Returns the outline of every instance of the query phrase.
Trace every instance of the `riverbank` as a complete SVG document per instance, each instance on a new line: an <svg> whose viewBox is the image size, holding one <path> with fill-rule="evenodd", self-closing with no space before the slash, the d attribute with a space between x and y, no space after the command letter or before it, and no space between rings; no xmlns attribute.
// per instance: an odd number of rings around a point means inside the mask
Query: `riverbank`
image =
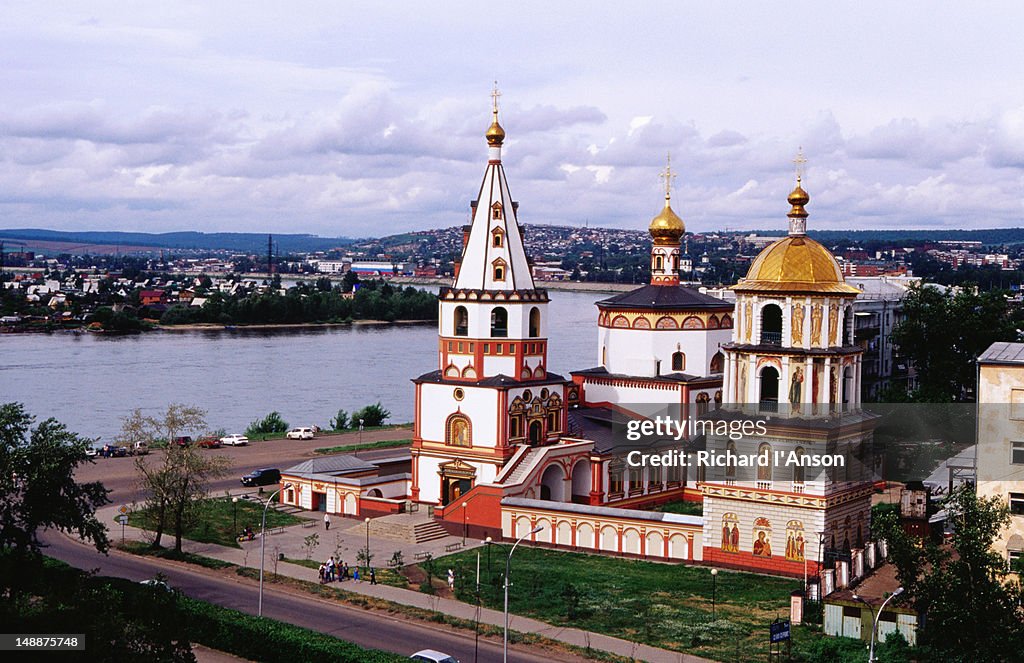
<svg viewBox="0 0 1024 663"><path fill-rule="evenodd" d="M398 320L394 321L376 320L354 320L350 322L296 323L269 323L235 324L228 325L215 323L193 323L177 325L156 325L156 331L202 331L247 330L295 330L333 328L349 328L355 326L398 326L435 325L437 320Z"/></svg>

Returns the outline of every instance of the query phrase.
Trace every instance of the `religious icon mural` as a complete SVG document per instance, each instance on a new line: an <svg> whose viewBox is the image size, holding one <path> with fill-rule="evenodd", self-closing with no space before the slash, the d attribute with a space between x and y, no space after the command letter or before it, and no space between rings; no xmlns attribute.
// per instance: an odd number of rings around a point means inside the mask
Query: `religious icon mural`
<svg viewBox="0 0 1024 663"><path fill-rule="evenodd" d="M821 343L822 320L823 314L822 306L819 304L815 304L812 309L811 316L811 346L820 347Z"/></svg>
<svg viewBox="0 0 1024 663"><path fill-rule="evenodd" d="M804 326L804 305L794 305L792 309L791 324L791 344L795 347L801 347L802 343Z"/></svg>
<svg viewBox="0 0 1024 663"><path fill-rule="evenodd" d="M787 539L785 559L800 562L804 561L805 542L803 525L802 521L792 520L787 523L786 534Z"/></svg>
<svg viewBox="0 0 1024 663"><path fill-rule="evenodd" d="M739 537L738 518L736 514L731 512L723 514L722 521L722 532L721 549L725 552L739 552Z"/></svg>
<svg viewBox="0 0 1024 663"><path fill-rule="evenodd" d="M804 379L803 369L798 366L793 371L789 393L789 400L792 405L797 405L801 402L802 386Z"/></svg>
<svg viewBox="0 0 1024 663"><path fill-rule="evenodd" d="M753 538L753 552L754 556L765 557L772 557L771 540L771 525L769 520L763 517L755 519L754 523Z"/></svg>

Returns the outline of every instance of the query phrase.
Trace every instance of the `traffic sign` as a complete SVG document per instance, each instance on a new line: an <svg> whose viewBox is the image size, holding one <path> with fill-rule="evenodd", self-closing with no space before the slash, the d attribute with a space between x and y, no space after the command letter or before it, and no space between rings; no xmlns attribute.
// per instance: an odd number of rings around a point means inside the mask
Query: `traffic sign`
<svg viewBox="0 0 1024 663"><path fill-rule="evenodd" d="M119 507L119 512L122 514L126 514L129 512L129 508L127 505L123 505Z"/></svg>
<svg viewBox="0 0 1024 663"><path fill-rule="evenodd" d="M127 524L128 522L128 516L126 515L122 515L118 517L118 522L123 525Z"/></svg>

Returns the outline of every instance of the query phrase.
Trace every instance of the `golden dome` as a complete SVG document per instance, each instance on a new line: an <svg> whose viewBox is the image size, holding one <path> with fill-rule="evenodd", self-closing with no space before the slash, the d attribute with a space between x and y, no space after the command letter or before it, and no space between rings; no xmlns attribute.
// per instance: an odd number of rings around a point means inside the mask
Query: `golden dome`
<svg viewBox="0 0 1024 663"><path fill-rule="evenodd" d="M786 199L792 207L787 216L791 218L806 218L808 215L804 207L810 200L808 193L802 188L800 178L798 177L796 186Z"/></svg>
<svg viewBox="0 0 1024 663"><path fill-rule="evenodd" d="M805 236L791 235L776 241L764 249L752 263L745 278L734 287L736 291L857 294L861 291L846 283L838 263L830 251L816 241Z"/></svg>
<svg viewBox="0 0 1024 663"><path fill-rule="evenodd" d="M671 208L668 196L666 196L665 206L661 212L651 220L649 231L656 244L678 244L685 231L685 225L683 221Z"/></svg>
<svg viewBox="0 0 1024 663"><path fill-rule="evenodd" d="M497 112L495 112L493 121L485 135L489 146L496 147L500 147L502 144L505 137L505 132L498 122L497 116Z"/></svg>

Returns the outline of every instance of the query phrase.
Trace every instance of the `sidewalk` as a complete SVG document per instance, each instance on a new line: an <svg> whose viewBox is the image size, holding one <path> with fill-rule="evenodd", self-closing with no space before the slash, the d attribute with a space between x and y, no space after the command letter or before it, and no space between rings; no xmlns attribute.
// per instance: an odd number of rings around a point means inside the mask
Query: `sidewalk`
<svg viewBox="0 0 1024 663"><path fill-rule="evenodd" d="M352 531L358 521L338 517L332 518L331 530L325 531L319 513L298 514L316 522L314 527L294 525L275 535L267 534L265 571L273 570L273 559L279 552L292 559L305 559L306 551L303 539L313 533L318 533L321 543L312 554L312 559L322 561L335 553L335 545L339 546L341 558L354 567L356 551L365 548L366 538ZM599 650L632 659L654 663L712 663L707 659L679 652L674 652L574 628L560 627L522 616L510 615L509 630L524 633L531 633L578 647ZM350 581L333 585L349 592L382 599L471 621L476 619L477 607L460 601L386 585L372 585L365 581ZM260 538L244 542L241 549L224 547L216 544L183 541L184 551L256 569L260 567ZM413 563L413 551L425 550L439 557L444 555L444 546L455 541L462 542L461 537L450 537L422 544L404 543L393 540L373 537L373 520L370 522L370 548L376 554L374 567L384 567L393 550L402 550L406 563ZM319 581L316 570L285 562L278 562L277 575L313 582ZM504 612L481 607L479 619L482 623L504 628ZM102 522L112 523L118 514L117 507L108 507L96 512ZM126 539L146 541L145 532L127 525L124 529ZM120 525L113 523L110 530L111 542L120 539ZM482 546L481 542L468 539L466 549Z"/></svg>

